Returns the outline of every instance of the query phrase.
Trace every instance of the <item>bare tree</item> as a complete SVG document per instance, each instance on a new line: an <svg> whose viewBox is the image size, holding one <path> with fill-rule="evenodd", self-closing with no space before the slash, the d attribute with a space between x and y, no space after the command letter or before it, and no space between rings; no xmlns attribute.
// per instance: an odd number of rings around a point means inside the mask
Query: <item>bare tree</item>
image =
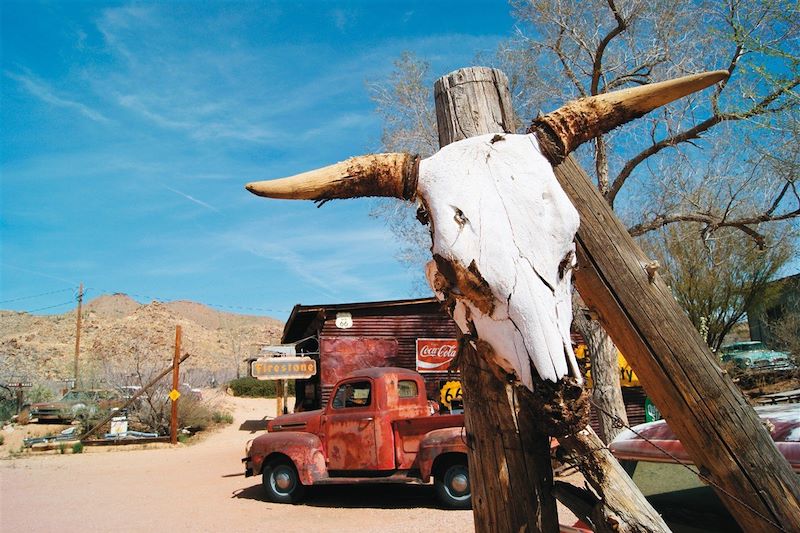
<svg viewBox="0 0 800 533"><path fill-rule="evenodd" d="M666 279L680 304L687 312L691 321L699 331L703 331L707 344L714 350L719 349L726 335L736 323L740 321L757 296L764 291L768 283L781 268L791 259L793 250L785 233L768 230L773 234L766 237L763 250L758 244L732 228L720 228L704 240L697 237L702 231L701 224L687 224L668 226L653 234L645 243L646 249L664 265Z"/></svg>

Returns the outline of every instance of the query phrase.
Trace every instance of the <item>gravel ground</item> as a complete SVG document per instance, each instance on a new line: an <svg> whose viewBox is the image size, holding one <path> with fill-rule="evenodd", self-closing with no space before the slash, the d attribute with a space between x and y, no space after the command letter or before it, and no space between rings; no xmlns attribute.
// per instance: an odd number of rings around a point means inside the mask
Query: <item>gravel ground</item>
<svg viewBox="0 0 800 533"><path fill-rule="evenodd" d="M359 532L387 532L474 531L471 511L448 511L437 509L431 486L330 486L312 488L305 503L296 506L275 504L265 501L259 478L244 478L241 461L245 442L259 433L247 430L266 413L275 413L275 406L262 399L228 398L229 406L234 415L234 424L205 437L201 442L187 446L155 446L137 450L120 449L113 451L86 448L88 453L80 454L27 456L0 461L0 531L58 531L62 532L113 531L235 531L240 532L278 529L282 532L339 531L356 527ZM572 515L563 515L562 523L573 524Z"/></svg>

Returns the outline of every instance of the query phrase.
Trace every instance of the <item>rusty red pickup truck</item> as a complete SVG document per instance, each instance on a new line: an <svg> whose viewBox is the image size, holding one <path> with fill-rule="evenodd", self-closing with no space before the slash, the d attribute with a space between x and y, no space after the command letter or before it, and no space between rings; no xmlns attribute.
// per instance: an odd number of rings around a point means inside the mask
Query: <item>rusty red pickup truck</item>
<svg viewBox="0 0 800 533"><path fill-rule="evenodd" d="M463 414L433 414L427 399L423 378L416 372L406 369L389 367L359 370L350 374L336 385L326 407L322 409L279 416L268 423L266 433L247 443L245 462L246 476L262 475L262 482L270 501L282 503L296 503L302 499L307 486L329 484L383 483L428 483L433 479L437 497L444 507L459 509L471 508L471 496L467 459L467 450Z"/></svg>

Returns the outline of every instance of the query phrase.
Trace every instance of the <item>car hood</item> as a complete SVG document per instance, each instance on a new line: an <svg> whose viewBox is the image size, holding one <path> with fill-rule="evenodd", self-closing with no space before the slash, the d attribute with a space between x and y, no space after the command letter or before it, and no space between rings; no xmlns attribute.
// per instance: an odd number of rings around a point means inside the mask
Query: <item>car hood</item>
<svg viewBox="0 0 800 533"><path fill-rule="evenodd" d="M304 431L311 421L320 417L322 413L322 409L317 410L307 411L297 413L281 415L270 421L267 426L268 431L272 432L281 431Z"/></svg>
<svg viewBox="0 0 800 533"><path fill-rule="evenodd" d="M31 404L31 409L39 410L48 409L60 409L70 407L68 406L72 405L66 402L57 401L55 402L43 402L35 403Z"/></svg>

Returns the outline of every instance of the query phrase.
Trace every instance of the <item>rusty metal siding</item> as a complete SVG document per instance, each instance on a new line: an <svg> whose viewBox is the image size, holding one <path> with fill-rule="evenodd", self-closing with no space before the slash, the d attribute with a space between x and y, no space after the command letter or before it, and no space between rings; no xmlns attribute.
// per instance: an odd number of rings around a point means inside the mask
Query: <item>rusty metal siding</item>
<svg viewBox="0 0 800 533"><path fill-rule="evenodd" d="M456 325L438 304L421 304L404 307L361 309L349 311L352 316L353 327L343 329L336 326L336 312L331 312L326 314L320 333L320 343L336 347L335 343L326 343L325 339L333 340L345 337L361 337L367 339L396 339L398 352L386 360L386 366L396 366L416 370L416 339L421 338L457 338ZM438 391L438 381L447 378L447 373L424 374L429 398L435 398ZM321 346L320 366L335 364L336 357L347 355L327 351ZM326 380L321 383L323 406L327 400L335 383Z"/></svg>

